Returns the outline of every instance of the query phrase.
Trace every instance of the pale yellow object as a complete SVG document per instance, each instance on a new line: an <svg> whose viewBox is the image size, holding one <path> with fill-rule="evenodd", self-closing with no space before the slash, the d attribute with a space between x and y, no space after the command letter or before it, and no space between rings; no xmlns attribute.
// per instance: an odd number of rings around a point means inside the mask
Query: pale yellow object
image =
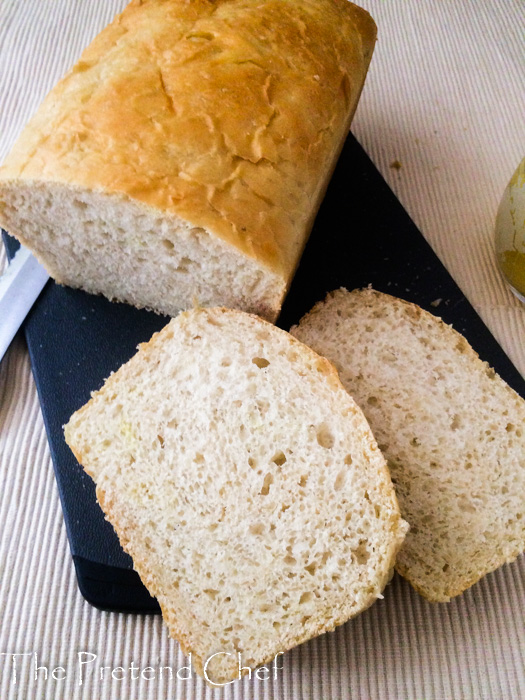
<svg viewBox="0 0 525 700"><path fill-rule="evenodd" d="M495 240L498 263L512 290L521 301L525 302L525 157L518 166L504 192L497 214Z"/></svg>

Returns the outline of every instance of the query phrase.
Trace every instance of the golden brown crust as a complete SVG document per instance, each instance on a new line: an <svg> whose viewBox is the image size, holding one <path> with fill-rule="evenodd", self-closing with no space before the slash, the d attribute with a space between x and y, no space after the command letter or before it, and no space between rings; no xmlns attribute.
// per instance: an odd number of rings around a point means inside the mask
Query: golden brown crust
<svg viewBox="0 0 525 700"><path fill-rule="evenodd" d="M288 281L292 276L320 199L346 134L362 87L375 40L375 25L367 12L344 0L192 0L134 0L88 47L77 64L54 89L25 130L0 172L0 178L10 181L53 182L130 197L165 214L174 215L217 236Z"/></svg>

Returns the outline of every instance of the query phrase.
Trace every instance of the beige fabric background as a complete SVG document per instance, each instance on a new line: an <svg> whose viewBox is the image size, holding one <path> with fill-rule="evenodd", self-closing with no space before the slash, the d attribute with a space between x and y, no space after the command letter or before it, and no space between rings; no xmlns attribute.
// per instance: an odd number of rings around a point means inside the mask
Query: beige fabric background
<svg viewBox="0 0 525 700"><path fill-rule="evenodd" d="M462 698L496 700L525 698L525 557L493 573L448 605L427 604L397 575L380 602L352 622L285 655L276 680L259 681L244 679L217 692L205 687L201 680L170 681L165 677L133 680L128 670L125 679L100 678L100 667L172 667L174 671L186 664L177 644L169 639L159 617L102 613L86 604L77 589L44 429L23 338L19 336L0 365L0 654L0 698L30 700L219 698L455 700ZM514 362L525 375L525 308L509 294L495 266L492 237L497 205L507 181L525 153L525 70L523 36L525 6L521 0L363 0L380 27L378 44L353 130L411 215ZM4 157L22 127L41 100L95 34L126 4L126 0L0 0L0 159ZM9 653L37 654L38 665L64 668L58 681L40 671L34 681L34 656L18 657L16 684ZM98 655L80 686L77 662L79 651ZM389 166L395 159L402 163L399 171Z"/></svg>

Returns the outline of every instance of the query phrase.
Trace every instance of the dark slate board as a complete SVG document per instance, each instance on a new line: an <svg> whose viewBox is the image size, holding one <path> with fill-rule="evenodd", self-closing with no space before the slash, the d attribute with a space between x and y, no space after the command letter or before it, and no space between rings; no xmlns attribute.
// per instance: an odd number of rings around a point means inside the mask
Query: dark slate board
<svg viewBox="0 0 525 700"><path fill-rule="evenodd" d="M131 560L122 550L115 534L96 503L94 485L80 467L64 442L62 428L72 413L88 400L91 391L99 388L106 377L134 354L138 343L146 340L168 322L166 318L49 282L27 318L24 328L50 446L71 549L81 592L90 603L104 609L141 612L158 611L158 604L149 595L132 569ZM371 284L377 289L416 303L452 324L518 393L525 397L525 382L459 289L354 137L349 135L277 325L287 329L329 291L341 286L351 289ZM18 244L3 233L9 257L13 256ZM431 304L435 299L443 299L437 308Z"/></svg>

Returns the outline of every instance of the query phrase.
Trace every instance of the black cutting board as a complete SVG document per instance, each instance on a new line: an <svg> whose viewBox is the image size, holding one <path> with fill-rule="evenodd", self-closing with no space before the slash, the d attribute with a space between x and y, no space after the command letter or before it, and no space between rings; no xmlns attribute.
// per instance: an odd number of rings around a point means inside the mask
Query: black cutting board
<svg viewBox="0 0 525 700"><path fill-rule="evenodd" d="M158 611L158 604L149 595L132 568L131 559L122 551L112 527L106 522L96 502L94 485L78 464L64 441L62 428L72 413L89 399L91 391L100 388L105 378L134 354L138 343L148 339L167 322L167 318L48 282L25 322L25 333L51 451L71 549L81 592L90 603L103 609L133 611ZM465 335L477 352L521 395L525 398L525 382L459 289L355 138L349 135L277 324L287 329L329 291L342 286L351 289L371 284L377 289L416 303L441 317ZM4 232L4 239L10 259L14 254L18 244Z"/></svg>

